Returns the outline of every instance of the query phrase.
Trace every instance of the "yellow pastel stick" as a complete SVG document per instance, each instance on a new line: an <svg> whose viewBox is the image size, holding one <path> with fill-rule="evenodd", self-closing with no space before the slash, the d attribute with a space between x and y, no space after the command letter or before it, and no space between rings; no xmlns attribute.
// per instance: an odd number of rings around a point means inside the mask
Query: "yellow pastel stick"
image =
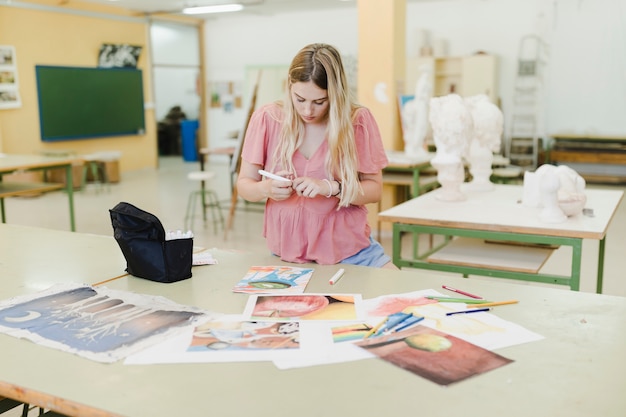
<svg viewBox="0 0 626 417"><path fill-rule="evenodd" d="M364 337L364 339L365 339L376 333L388 320L388 317L379 323L374 327L368 331Z"/></svg>
<svg viewBox="0 0 626 417"><path fill-rule="evenodd" d="M506 301L492 302L479 304L475 304L467 305L466 309L467 308L479 308L497 306L512 304L518 303L518 301L516 300L508 300Z"/></svg>

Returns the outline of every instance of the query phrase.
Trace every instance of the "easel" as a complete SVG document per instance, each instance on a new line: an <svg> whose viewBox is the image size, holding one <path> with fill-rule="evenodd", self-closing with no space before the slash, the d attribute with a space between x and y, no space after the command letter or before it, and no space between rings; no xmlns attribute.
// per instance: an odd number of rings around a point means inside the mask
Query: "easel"
<svg viewBox="0 0 626 417"><path fill-rule="evenodd" d="M255 85L253 89L248 113L243 128L239 134L238 142L235 148L235 151L231 160L230 171L232 182L232 187L231 200L227 222L224 232L224 238L226 241L228 231L232 228L238 197L236 182L236 177L238 176L241 164L241 155L246 132L252 115L256 106L257 97L262 71L259 71Z"/></svg>

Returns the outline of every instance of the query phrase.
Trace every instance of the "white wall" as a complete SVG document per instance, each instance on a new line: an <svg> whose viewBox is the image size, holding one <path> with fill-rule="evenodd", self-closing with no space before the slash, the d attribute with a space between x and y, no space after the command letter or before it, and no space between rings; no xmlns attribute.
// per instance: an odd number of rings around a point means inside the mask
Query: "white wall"
<svg viewBox="0 0 626 417"><path fill-rule="evenodd" d="M196 82L199 72L200 65L198 31L197 27L189 25L158 21L153 21L150 26L150 35L152 48L153 76L155 103L155 115L158 120L162 120L173 106L179 105L186 114L188 119L198 119L200 103L200 99L196 90Z"/></svg>
<svg viewBox="0 0 626 417"><path fill-rule="evenodd" d="M500 69L499 86L502 107L506 117L512 105L513 85L517 69L518 53L521 37L530 34L540 34L550 45L550 54L545 70L545 135L567 131L580 134L589 133L626 136L626 6L623 0L450 0L438 1L407 2L407 56L415 55L425 32L432 40L444 40L451 56L468 55L480 50L498 56ZM282 14L271 17L255 17L231 15L208 20L206 26L207 80L243 80L246 65L285 65L303 45L313 42L333 43L344 55L356 55L358 48L358 16L355 8L315 12ZM219 145L222 122L219 115L210 115L210 146ZM232 124L242 124L245 111Z"/></svg>
<svg viewBox="0 0 626 417"><path fill-rule="evenodd" d="M550 25L551 62L549 74L547 112L550 132L568 132L591 135L602 135L626 137L626 0L602 0L568 1L562 0L554 3Z"/></svg>
<svg viewBox="0 0 626 417"><path fill-rule="evenodd" d="M288 66L293 56L306 44L317 42L330 43L337 47L343 55L356 55L358 46L357 32L358 30L356 9L343 9L326 12L292 13L281 14L277 16L239 17L223 17L207 21L205 28L206 37L207 81L240 81L244 83L244 107L231 113L210 109L208 117L209 146L216 147L233 145L226 138L232 129L239 129L243 126L249 103L250 80L246 80L246 67L265 67Z"/></svg>

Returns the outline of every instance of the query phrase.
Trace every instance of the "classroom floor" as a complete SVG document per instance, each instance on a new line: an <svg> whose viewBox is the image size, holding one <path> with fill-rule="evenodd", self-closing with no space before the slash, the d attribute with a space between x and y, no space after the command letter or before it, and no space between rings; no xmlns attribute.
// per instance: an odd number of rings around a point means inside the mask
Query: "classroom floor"
<svg viewBox="0 0 626 417"><path fill-rule="evenodd" d="M104 186L90 184L74 193L76 228L77 232L112 235L112 229L108 210L121 201L126 201L154 214L160 219L166 230L184 229L184 220L188 197L191 192L199 189L199 183L187 179L187 173L199 169L198 162L186 162L179 156L168 156L159 158L159 168L122 173L120 182ZM268 251L262 233L262 205L244 202L241 198L237 204L232 228L226 237L221 226L216 231L212 222L203 223L198 210L193 227L195 245L207 248L215 247L244 251ZM33 197L9 198L5 200L7 222L69 231L69 210L66 193L59 191ZM626 279L621 275L625 267L626 240L621 237L626 235L626 204L622 201L609 228L606 243L604 283L604 294L626 296ZM208 169L217 173L209 186L215 190L221 203L224 220L228 219L230 200L230 185L228 163L219 159L208 163ZM583 256L581 270L581 291L594 292L597 267L598 242L593 240L583 242ZM544 267L548 272L569 273L571 248L561 248L553 254ZM391 232L389 227L382 232L381 244L391 256ZM590 188L626 189L625 185L602 185L588 184ZM470 279L481 279L490 280L499 278L471 276ZM415 270L416 277L429 271ZM547 285L541 284L516 281L525 285ZM416 280L416 289L420 286Z"/></svg>

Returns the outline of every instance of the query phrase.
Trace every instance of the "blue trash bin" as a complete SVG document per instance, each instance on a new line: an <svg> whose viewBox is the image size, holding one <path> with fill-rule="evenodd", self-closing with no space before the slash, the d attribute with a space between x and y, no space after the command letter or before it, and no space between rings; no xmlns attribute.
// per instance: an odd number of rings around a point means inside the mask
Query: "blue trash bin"
<svg viewBox="0 0 626 417"><path fill-rule="evenodd" d="M198 120L183 120L180 122L181 130L182 154L184 160L189 162L198 161L197 148L196 144L197 138L197 133L199 125Z"/></svg>

